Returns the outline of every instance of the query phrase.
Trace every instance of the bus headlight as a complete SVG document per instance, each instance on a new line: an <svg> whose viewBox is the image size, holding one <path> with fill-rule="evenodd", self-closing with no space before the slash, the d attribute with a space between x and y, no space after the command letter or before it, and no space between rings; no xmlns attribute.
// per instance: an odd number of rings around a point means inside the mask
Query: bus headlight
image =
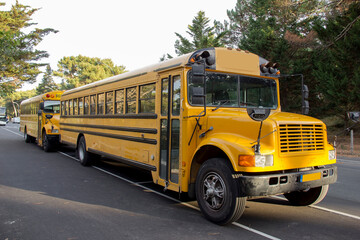
<svg viewBox="0 0 360 240"><path fill-rule="evenodd" d="M260 155L256 154L258 155L239 155L238 160L238 165L244 167L264 167L273 166L274 162L273 159L273 155Z"/></svg>
<svg viewBox="0 0 360 240"><path fill-rule="evenodd" d="M336 159L336 150L329 150L329 160L333 160Z"/></svg>

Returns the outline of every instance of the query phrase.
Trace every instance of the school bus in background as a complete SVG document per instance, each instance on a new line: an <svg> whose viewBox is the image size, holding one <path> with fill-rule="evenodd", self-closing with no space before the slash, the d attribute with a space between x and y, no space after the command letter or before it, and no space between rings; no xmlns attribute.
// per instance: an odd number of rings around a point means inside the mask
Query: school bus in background
<svg viewBox="0 0 360 240"><path fill-rule="evenodd" d="M36 96L26 100L22 101L20 105L21 114L20 123L20 130L24 135L25 142L29 143L34 141L47 152L55 148L59 141L59 133L60 101L60 97L64 91L53 91L47 93Z"/></svg>
<svg viewBox="0 0 360 240"><path fill-rule="evenodd" d="M61 98L61 117L60 122L61 142L75 146L81 165L88 165L100 155L134 166L151 171L153 182L175 192L187 192L191 198L196 198L203 215L212 222L222 225L235 221L242 215L248 197L264 196L282 194L294 205L309 205L321 201L327 193L328 185L335 182L337 177L335 150L327 141L327 132L324 123L314 118L297 114L281 112L279 93L278 71L273 64L250 52L237 49L211 48L201 50L144 68L112 77L64 92Z"/></svg>

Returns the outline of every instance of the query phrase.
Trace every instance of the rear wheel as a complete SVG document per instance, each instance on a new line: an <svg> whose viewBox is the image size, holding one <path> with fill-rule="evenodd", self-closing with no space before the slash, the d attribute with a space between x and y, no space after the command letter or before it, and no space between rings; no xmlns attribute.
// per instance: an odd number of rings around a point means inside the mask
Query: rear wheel
<svg viewBox="0 0 360 240"><path fill-rule="evenodd" d="M217 224L222 225L238 220L244 211L246 202L246 197L239 197L239 189L237 182L232 177L232 171L230 166L225 161L225 159L217 158L206 161L200 168L195 184L196 196L199 206L204 216L209 220Z"/></svg>
<svg viewBox="0 0 360 240"><path fill-rule="evenodd" d="M292 205L299 206L306 206L319 203L320 202L324 199L328 191L329 185L319 186L321 187L310 188L310 189L306 191L302 191L292 192L285 194L284 195Z"/></svg>
<svg viewBox="0 0 360 240"><path fill-rule="evenodd" d="M80 136L82 137L80 138L77 151L78 151L78 157L80 161L80 163L84 166L89 166L93 163L94 155L86 151L86 145L85 138L84 136Z"/></svg>
<svg viewBox="0 0 360 240"><path fill-rule="evenodd" d="M24 139L26 143L30 143L31 141L31 137L27 134L27 130L25 128L24 135Z"/></svg>

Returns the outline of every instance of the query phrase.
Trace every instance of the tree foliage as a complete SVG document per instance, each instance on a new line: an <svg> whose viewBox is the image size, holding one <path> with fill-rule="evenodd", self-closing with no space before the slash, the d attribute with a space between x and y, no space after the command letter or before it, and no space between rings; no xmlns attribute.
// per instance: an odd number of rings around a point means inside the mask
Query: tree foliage
<svg viewBox="0 0 360 240"><path fill-rule="evenodd" d="M358 35L359 14L359 1L339 0L287 0L283 1L275 0L238 0L234 9L228 11L230 30L229 41L236 47L250 51L271 61L280 63L281 73L292 74L304 74L305 83L310 87L310 109L312 115L331 114L338 112L344 112L360 107L354 103L359 101L354 92L358 91L359 81L358 75L359 47ZM300 101L300 77L294 79L282 78L280 82L283 109L293 110L296 104L291 106L289 99ZM346 94L346 92L352 93L353 88L354 94Z"/></svg>
<svg viewBox="0 0 360 240"><path fill-rule="evenodd" d="M79 56L63 57L58 63L58 70L54 71L54 75L62 78L61 89L70 89L94 82L105 78L120 74L126 72L125 67L123 66L115 66L111 59L107 59L93 58L80 55Z"/></svg>
<svg viewBox="0 0 360 240"><path fill-rule="evenodd" d="M47 52L35 48L43 39L48 34L56 31L50 28L42 29L36 28L27 33L23 33L25 28L35 25L35 23L31 23L31 16L39 9L32 9L31 7L20 4L16 1L9 11L0 11L0 83L0 95L4 96L9 93L22 86L23 81L34 82L38 74L41 72L39 68L45 64L38 63L38 61L48 56ZM5 3L0 3L0 7L4 7Z"/></svg>
<svg viewBox="0 0 360 240"><path fill-rule="evenodd" d="M359 111L360 109L360 25L360 3L354 3L344 8L337 14L328 18L324 21L320 21L313 27L317 33L320 45L313 57L313 68L312 75L317 84L316 88L322 112L334 115L345 115L347 111Z"/></svg>
<svg viewBox="0 0 360 240"><path fill-rule="evenodd" d="M53 78L51 66L50 68L49 64L46 68L46 72L45 72L41 81L36 89L36 94L39 95L48 92L56 90L60 89L59 88L59 87L55 82Z"/></svg>
<svg viewBox="0 0 360 240"><path fill-rule="evenodd" d="M188 25L186 33L192 38L189 39L178 33L175 33L178 38L175 43L175 51L178 56L182 55L199 49L211 47L223 47L225 43L224 41L227 31L222 31L222 25L218 22L214 20L213 26L209 25L211 19L205 16L205 12L199 11L197 15L194 18L191 25Z"/></svg>

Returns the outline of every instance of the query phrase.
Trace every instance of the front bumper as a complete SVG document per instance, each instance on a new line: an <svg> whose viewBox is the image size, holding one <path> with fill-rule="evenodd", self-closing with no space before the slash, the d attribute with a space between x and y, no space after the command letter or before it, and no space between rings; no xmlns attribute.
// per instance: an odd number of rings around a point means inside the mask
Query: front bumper
<svg viewBox="0 0 360 240"><path fill-rule="evenodd" d="M304 190L329 184L336 182L337 178L337 166L328 166L323 168L313 170L305 171L300 171L288 173L261 175L252 175L234 174L233 178L237 180L239 184L241 197L250 196L264 196L282 194L291 192ZM314 180L311 179L312 176L316 176Z"/></svg>
<svg viewBox="0 0 360 240"><path fill-rule="evenodd" d="M49 142L52 143L59 143L59 134L55 135L52 135L48 134L47 137Z"/></svg>

